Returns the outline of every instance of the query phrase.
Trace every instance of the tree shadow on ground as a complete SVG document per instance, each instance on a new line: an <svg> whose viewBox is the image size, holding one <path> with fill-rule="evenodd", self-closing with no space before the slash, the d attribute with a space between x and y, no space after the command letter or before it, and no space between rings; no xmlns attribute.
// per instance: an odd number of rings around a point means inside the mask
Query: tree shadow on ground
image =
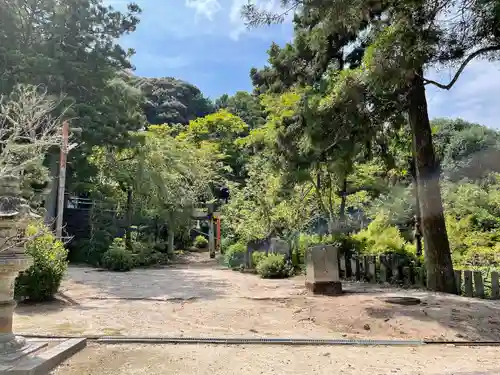
<svg viewBox="0 0 500 375"><path fill-rule="evenodd" d="M213 267L207 266L176 265L171 267L144 269L137 269L127 272L98 271L88 267L69 267L67 276L63 285L64 293L75 300L81 301L85 299L113 299L155 301L167 301L171 302L198 299L215 299L226 295L227 281L222 278L216 278L210 270Z"/></svg>
<svg viewBox="0 0 500 375"><path fill-rule="evenodd" d="M29 316L34 315L55 313L65 310L63 309L71 308L81 310L91 310L93 307L84 306L70 297L63 293L57 293L54 299L43 302L39 302L23 301L19 302L15 310L16 314Z"/></svg>
<svg viewBox="0 0 500 375"><path fill-rule="evenodd" d="M419 291L407 291L405 295L421 299L421 304L412 306L387 303L383 302L377 306L367 307L365 310L372 319L388 321L399 318L407 318L424 322L434 322L443 327L455 331L455 340L488 341L500 341L500 302L496 301L476 299L444 294Z"/></svg>

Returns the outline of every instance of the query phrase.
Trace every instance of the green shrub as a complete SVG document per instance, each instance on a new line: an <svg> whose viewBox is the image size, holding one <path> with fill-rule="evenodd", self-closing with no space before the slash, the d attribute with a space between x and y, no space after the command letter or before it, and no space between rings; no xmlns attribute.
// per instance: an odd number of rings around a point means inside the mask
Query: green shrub
<svg viewBox="0 0 500 375"><path fill-rule="evenodd" d="M267 257L266 253L264 252L253 252L252 255L252 261L253 267L257 267L258 264Z"/></svg>
<svg viewBox="0 0 500 375"><path fill-rule="evenodd" d="M159 265L168 263L168 255L157 250L157 248L154 243L148 242L133 242L133 249L134 267L145 267Z"/></svg>
<svg viewBox="0 0 500 375"><path fill-rule="evenodd" d="M203 249L207 247L208 245L208 241L204 236L200 235L195 238L194 243L193 243L195 247L199 249Z"/></svg>
<svg viewBox="0 0 500 375"><path fill-rule="evenodd" d="M229 267L234 268L232 267L237 267L244 264L244 259L247 249L244 243L238 242L228 247L228 248L224 255L225 264Z"/></svg>
<svg viewBox="0 0 500 375"><path fill-rule="evenodd" d="M281 254L271 254L266 257L260 261L256 268L257 272L261 278L285 278L289 277L293 275L293 266L289 263L285 261L285 257Z"/></svg>
<svg viewBox="0 0 500 375"><path fill-rule="evenodd" d="M415 245L406 241L405 240L396 226L390 225L388 217L384 212L381 212L367 227L351 237L355 240L358 241L361 252L365 254L375 255L388 254L398 254L410 257L415 257Z"/></svg>
<svg viewBox="0 0 500 375"><path fill-rule="evenodd" d="M231 236L229 237L222 237L221 242L221 247L222 253L225 253L231 245L235 244L236 242L235 238Z"/></svg>
<svg viewBox="0 0 500 375"><path fill-rule="evenodd" d="M27 270L20 273L15 282L15 298L19 300L25 299L38 302L52 299L55 294L58 290L64 275L67 269L68 262L67 260L68 252L61 241L57 240L49 229L40 225L29 225L26 231L28 236L32 236L38 233L41 235L26 244L26 253L30 255L33 259L33 264Z"/></svg>
<svg viewBox="0 0 500 375"><path fill-rule="evenodd" d="M130 250L126 249L125 245L125 241L121 238L115 238L112 244L108 250L104 254L102 258L102 266L112 271L119 271L123 272L131 270L135 266L134 254Z"/></svg>

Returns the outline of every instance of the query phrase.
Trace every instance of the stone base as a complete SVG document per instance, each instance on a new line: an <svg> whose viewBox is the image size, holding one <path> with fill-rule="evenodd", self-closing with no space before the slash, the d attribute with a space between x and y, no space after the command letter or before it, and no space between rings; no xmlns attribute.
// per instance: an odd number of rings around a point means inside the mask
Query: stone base
<svg viewBox="0 0 500 375"><path fill-rule="evenodd" d="M13 334L5 334L0 336L0 356L7 354L21 351L26 345L26 341L23 337L17 336Z"/></svg>
<svg viewBox="0 0 500 375"><path fill-rule="evenodd" d="M14 351L10 350L8 352L4 352L0 351L0 364L4 364L11 363L18 360L39 350L47 346L49 344L46 342L38 342L28 343L23 339L25 344L20 348Z"/></svg>
<svg viewBox="0 0 500 375"><path fill-rule="evenodd" d="M29 353L25 353L16 359L9 362L3 362L0 356L0 374L11 375L40 375L49 373L54 368L67 359L81 350L86 346L86 339L70 339L68 340L58 340L57 342L51 341L52 342L38 340L34 341L28 340L26 347L37 348Z"/></svg>
<svg viewBox="0 0 500 375"><path fill-rule="evenodd" d="M342 295L342 286L341 282L306 282L305 284L306 288L314 294L325 295L331 296Z"/></svg>

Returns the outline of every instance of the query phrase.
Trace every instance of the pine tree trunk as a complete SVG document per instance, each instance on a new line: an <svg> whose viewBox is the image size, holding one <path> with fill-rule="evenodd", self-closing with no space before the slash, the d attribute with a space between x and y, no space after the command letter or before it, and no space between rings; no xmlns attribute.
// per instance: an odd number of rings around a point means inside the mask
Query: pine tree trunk
<svg viewBox="0 0 500 375"><path fill-rule="evenodd" d="M427 286L429 290L451 293L456 293L455 281L449 243L446 230L439 180L439 172L435 158L430 125L427 108L425 89L422 78L422 71L420 70L413 80L408 99L409 122L412 129L414 151L416 162L416 172L420 202L421 220L425 251L425 260L427 272Z"/></svg>

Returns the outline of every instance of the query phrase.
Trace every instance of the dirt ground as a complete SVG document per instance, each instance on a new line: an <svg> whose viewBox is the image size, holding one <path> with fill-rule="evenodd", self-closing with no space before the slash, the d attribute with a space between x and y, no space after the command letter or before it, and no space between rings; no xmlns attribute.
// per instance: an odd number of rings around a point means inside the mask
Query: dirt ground
<svg viewBox="0 0 500 375"><path fill-rule="evenodd" d="M459 340L500 340L500 303L414 290L409 291L358 283L342 283L346 293L339 297L310 296L305 290L303 276L287 280L263 280L253 275L223 269L212 262L206 262L207 254L192 254L189 263L159 269L137 270L125 273L111 273L83 267L71 267L61 289L58 301L44 304L17 306L14 324L16 332L34 334L175 336L246 337L266 337L355 338ZM351 374L361 369L353 359L356 352L375 359L362 369L385 374L383 358L395 358L393 365L413 369L412 374L432 367L432 363L440 364L445 356L453 367L463 359L478 371L488 362L488 356L475 359L476 349L440 348L438 357L433 348L332 348L246 347L177 346L161 347L102 346L87 349L73 358L58 370L57 374L107 374L127 374L138 373L132 358L137 358L139 368L151 369L158 365L153 359L165 358L172 370L164 370L156 373L209 373L221 366L230 366L224 353L230 353L241 368L232 368L226 373L252 373L240 359L248 355L248 362L258 355L262 373L269 373L268 369L273 368L279 373L279 366L300 357L311 361L307 373L321 374L323 370L315 365L319 353L324 353L321 363L350 371L348 364L353 367ZM415 306L403 306L384 303L381 298L388 296L417 296L423 304ZM111 363L121 363L124 358L128 358L119 373L112 369ZM498 357L500 350L483 349L482 353ZM284 353L282 359L271 366L271 362L277 353ZM296 361L291 373L297 372L305 365ZM105 368L85 369L92 364ZM412 356L414 367L407 367ZM192 372L193 366L199 366L200 370Z"/></svg>
<svg viewBox="0 0 500 375"><path fill-rule="evenodd" d="M51 375L164 375L168 374L199 375L252 375L269 374L310 375L357 375L361 374L380 375L396 374L401 375L476 375L483 374L496 375L500 373L498 358L499 351L492 348L469 348L441 347L438 351L433 347L406 348L398 347L288 347L253 346L194 346L190 345L160 346L121 345L117 346L91 346L79 353L55 370Z"/></svg>

